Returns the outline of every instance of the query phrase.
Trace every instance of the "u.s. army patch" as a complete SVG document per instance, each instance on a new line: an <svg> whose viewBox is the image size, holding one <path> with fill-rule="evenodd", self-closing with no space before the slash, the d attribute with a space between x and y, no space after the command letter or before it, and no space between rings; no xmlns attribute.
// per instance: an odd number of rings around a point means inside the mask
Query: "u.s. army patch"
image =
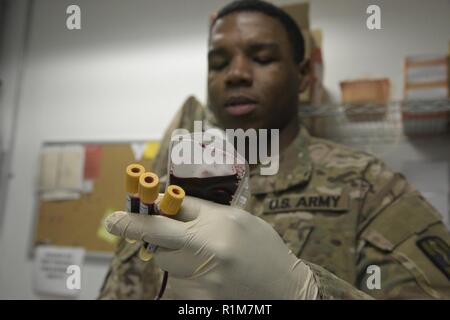
<svg viewBox="0 0 450 320"><path fill-rule="evenodd" d="M348 194L344 192L339 195L313 194L303 194L284 196L273 198L269 197L264 200L264 213L268 214L284 212L301 211L320 211L341 212L345 212L349 210Z"/></svg>
<svg viewBox="0 0 450 320"><path fill-rule="evenodd" d="M448 244L442 239L438 237L434 236L429 236L421 239L417 241L417 245L422 251L433 263L436 267L444 273L446 277L450 280L450 248Z"/></svg>

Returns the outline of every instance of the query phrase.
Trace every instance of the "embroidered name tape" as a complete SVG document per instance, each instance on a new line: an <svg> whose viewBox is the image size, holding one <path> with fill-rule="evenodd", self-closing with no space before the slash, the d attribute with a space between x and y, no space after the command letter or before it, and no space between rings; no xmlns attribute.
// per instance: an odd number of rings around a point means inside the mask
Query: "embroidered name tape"
<svg viewBox="0 0 450 320"><path fill-rule="evenodd" d="M264 200L264 214L270 214L283 212L302 211L322 211L341 212L345 212L349 210L349 201L347 192L340 195L326 195L312 194L308 195L304 194L286 196L273 198L269 197Z"/></svg>

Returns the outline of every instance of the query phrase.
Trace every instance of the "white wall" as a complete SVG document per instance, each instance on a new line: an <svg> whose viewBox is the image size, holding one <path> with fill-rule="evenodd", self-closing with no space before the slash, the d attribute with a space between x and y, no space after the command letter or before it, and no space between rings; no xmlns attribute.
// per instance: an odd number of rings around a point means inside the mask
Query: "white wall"
<svg viewBox="0 0 450 320"><path fill-rule="evenodd" d="M325 86L336 101L340 100L339 80L365 77L387 77L391 79L392 99L399 99L403 98L403 65L404 57L408 55L427 53L448 53L448 44L450 40L450 0L432 0L428 1L412 0L342 0L338 1L328 0L312 1L311 21L313 27L321 28L324 33ZM378 4L381 9L381 24L382 30L367 30L366 25L366 8L371 4Z"/></svg>
<svg viewBox="0 0 450 320"><path fill-rule="evenodd" d="M41 142L51 140L132 140L159 137L175 111L190 93L205 101L207 15L228 1L210 0L177 1L173 0L135 1L103 0L92 1L40 0L35 2L31 25L32 29L25 75L23 79L16 144L4 222L0 230L0 298L36 298L31 289L31 273L32 261L26 256L33 228L34 184L37 174L38 152ZM406 0L386 1L381 2L383 31L368 31L365 26L367 1L359 0L312 0L311 14L312 26L322 28L324 35L324 48L326 68L326 84L335 99L339 99L338 80L369 75L391 77L396 98L401 98L402 79L402 59L407 54L430 52L446 52L450 33L450 1L436 0L427 2ZM95 298L107 268L106 262L87 262L84 269L82 298ZM70 4L79 4L82 11L82 30L69 32L65 27L65 9ZM7 30L20 38L20 27L13 24L23 13L18 10ZM10 40L4 48L14 50L14 42ZM293 1L276 1L276 3L290 3Z"/></svg>

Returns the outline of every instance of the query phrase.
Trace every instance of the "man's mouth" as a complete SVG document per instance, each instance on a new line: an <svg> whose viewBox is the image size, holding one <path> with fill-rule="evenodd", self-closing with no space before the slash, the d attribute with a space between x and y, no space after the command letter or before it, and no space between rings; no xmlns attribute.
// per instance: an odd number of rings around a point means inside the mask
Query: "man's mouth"
<svg viewBox="0 0 450 320"><path fill-rule="evenodd" d="M241 116L249 113L256 109L258 105L256 100L247 97L241 96L236 96L227 99L225 105L225 109L228 113L229 114L233 116Z"/></svg>

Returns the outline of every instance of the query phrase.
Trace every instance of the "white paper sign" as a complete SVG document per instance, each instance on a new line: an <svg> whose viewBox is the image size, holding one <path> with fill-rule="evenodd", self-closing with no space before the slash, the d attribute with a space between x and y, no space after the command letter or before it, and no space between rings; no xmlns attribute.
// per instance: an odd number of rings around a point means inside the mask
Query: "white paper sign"
<svg viewBox="0 0 450 320"><path fill-rule="evenodd" d="M43 245L36 248L36 252L33 269L33 286L34 290L37 294L41 294L49 296L58 296L72 298L78 297L82 289L82 271L85 253L85 250L81 248L66 247L46 246Z"/></svg>

